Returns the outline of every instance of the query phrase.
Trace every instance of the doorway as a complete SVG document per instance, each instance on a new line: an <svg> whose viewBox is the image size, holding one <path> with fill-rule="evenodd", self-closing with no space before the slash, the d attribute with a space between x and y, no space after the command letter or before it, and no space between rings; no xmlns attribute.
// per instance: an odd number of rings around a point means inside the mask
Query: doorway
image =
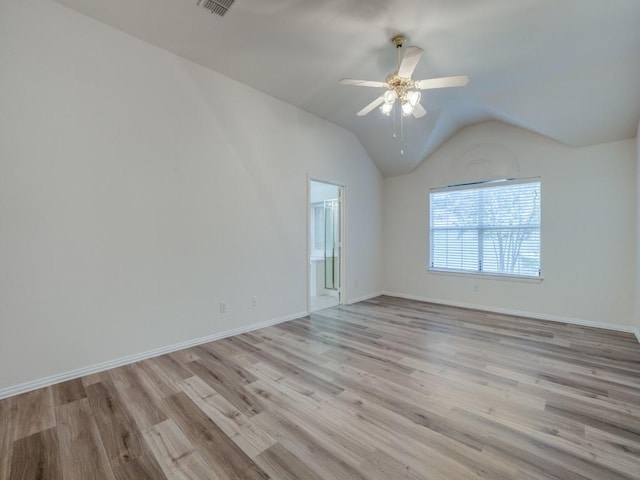
<svg viewBox="0 0 640 480"><path fill-rule="evenodd" d="M343 247L342 243L343 231L343 209L344 187L334 184L310 179L309 188L309 299L309 311L312 312L340 304L342 300Z"/></svg>

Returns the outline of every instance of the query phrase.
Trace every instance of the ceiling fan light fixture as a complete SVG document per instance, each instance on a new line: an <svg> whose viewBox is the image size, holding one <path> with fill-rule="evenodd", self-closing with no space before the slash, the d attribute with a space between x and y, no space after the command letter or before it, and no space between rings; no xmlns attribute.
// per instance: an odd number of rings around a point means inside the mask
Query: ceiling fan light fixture
<svg viewBox="0 0 640 480"><path fill-rule="evenodd" d="M393 102L389 103L386 102L381 105L380 110L384 115L389 116L393 108Z"/></svg>
<svg viewBox="0 0 640 480"><path fill-rule="evenodd" d="M408 103L413 107L415 107L419 102L421 98L421 94L420 92L415 90L410 90L412 91L408 91L406 95Z"/></svg>
<svg viewBox="0 0 640 480"><path fill-rule="evenodd" d="M397 102L402 112L400 118L411 116L419 119L425 116L427 112L421 102L422 98L421 90L425 90L465 86L469 81L469 77L465 75L460 75L419 80L414 80L413 75L423 53L423 49L416 46L410 46L403 49L404 43L406 39L404 35L395 35L391 41L396 48L398 59L398 68L389 74L384 81L361 80L346 78L338 80L341 85L359 86L384 89L380 95L357 113L358 116L365 116L377 108L386 116L390 116L394 111ZM219 2L223 0L206 0ZM396 117L394 113L394 130Z"/></svg>
<svg viewBox="0 0 640 480"><path fill-rule="evenodd" d="M393 104L397 98L397 93L393 90L387 90L384 94L384 100L385 104L388 104L393 105Z"/></svg>

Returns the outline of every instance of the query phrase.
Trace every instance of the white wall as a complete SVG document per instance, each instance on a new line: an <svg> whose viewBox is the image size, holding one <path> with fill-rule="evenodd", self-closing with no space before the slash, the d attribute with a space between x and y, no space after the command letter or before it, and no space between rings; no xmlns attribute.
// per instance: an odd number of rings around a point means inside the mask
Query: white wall
<svg viewBox="0 0 640 480"><path fill-rule="evenodd" d="M383 267L386 291L449 303L528 313L543 317L561 317L595 323L629 327L633 325L634 275L635 242L636 168L635 139L578 149L568 147L541 136L497 122L487 122L461 130L410 175L384 179L383 247ZM542 176L542 283L532 283L428 273L428 196L430 188L443 186L445 179L450 178L456 159L480 144L499 144L515 154L522 178Z"/></svg>
<svg viewBox="0 0 640 480"><path fill-rule="evenodd" d="M381 177L354 135L332 124L85 17L49 0L2 0L0 8L0 284L0 389L121 357L239 327L301 313L306 311L307 239L307 175L347 185L347 299L353 299L380 291ZM229 313L219 314L219 301L227 301ZM258 308L251 309L251 296L258 298Z"/></svg>
<svg viewBox="0 0 640 480"><path fill-rule="evenodd" d="M639 123L636 138L636 152L637 160L636 164L637 172L636 187L637 185L636 204L636 219L637 223L635 261L636 268L635 283L635 309L636 331L636 336L640 342L640 121Z"/></svg>

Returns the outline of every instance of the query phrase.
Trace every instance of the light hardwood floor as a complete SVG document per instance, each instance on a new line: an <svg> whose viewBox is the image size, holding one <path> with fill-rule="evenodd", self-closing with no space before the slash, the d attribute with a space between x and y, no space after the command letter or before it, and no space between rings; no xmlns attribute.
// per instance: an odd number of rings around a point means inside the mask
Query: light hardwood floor
<svg viewBox="0 0 640 480"><path fill-rule="evenodd" d="M539 479L640 479L640 347L633 335L384 297L365 302L324 310L309 317L133 364L0 401L0 479L118 480L123 479L268 479L299 480L374 479L394 480Z"/></svg>

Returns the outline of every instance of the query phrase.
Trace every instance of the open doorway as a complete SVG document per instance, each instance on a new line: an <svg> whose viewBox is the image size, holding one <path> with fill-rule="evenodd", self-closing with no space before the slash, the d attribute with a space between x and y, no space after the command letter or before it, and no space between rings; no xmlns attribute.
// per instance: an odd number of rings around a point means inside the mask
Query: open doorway
<svg viewBox="0 0 640 480"><path fill-rule="evenodd" d="M314 180L310 180L309 197L309 311L312 312L340 304L342 299L342 273L343 269L342 226L344 187L329 183Z"/></svg>

